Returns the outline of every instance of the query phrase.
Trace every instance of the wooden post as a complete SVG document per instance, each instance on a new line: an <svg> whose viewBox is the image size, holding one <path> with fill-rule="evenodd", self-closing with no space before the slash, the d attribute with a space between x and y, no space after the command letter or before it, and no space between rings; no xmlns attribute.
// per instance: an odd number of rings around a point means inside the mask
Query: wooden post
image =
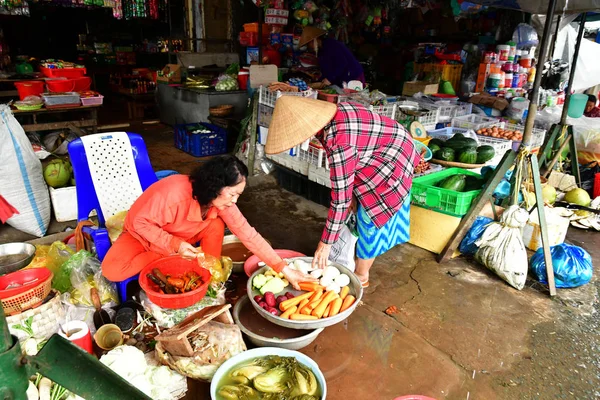
<svg viewBox="0 0 600 400"><path fill-rule="evenodd" d="M536 155L532 155L529 157L533 178L536 203L538 214L538 219L540 227L543 250L547 274L547 278L550 295L555 297L556 291L552 259L551 255L545 215L544 205L538 161Z"/></svg>

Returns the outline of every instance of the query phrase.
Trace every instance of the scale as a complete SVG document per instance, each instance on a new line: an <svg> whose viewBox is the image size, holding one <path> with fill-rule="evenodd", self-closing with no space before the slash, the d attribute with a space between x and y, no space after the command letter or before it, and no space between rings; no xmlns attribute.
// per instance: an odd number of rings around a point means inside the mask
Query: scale
<svg viewBox="0 0 600 400"><path fill-rule="evenodd" d="M425 139L427 136L427 132L423 125L418 121L413 121L410 126L410 132L413 138L416 139Z"/></svg>
<svg viewBox="0 0 600 400"><path fill-rule="evenodd" d="M91 355L56 333L52 336L36 356L23 356L18 339L10 334L2 305L0 307L0 398L4 400L27 400L26 391L28 387L30 377L38 373L78 395L88 400L120 399L139 400L150 400L150 398L134 387Z"/></svg>

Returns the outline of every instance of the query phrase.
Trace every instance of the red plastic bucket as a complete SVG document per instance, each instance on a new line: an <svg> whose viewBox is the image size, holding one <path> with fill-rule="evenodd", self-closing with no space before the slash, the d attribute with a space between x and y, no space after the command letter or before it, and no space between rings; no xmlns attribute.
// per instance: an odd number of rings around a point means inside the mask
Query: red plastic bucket
<svg viewBox="0 0 600 400"><path fill-rule="evenodd" d="M144 290L150 301L159 306L165 308L176 309L185 308L197 303L206 295L211 278L210 271L200 267L197 261L189 261L177 256L171 256L159 259L146 266L139 275L139 281L140 287ZM158 268L165 276L171 275L172 276L182 275L189 271L194 271L199 274L203 283L196 289L187 293L173 294L163 294L159 292L158 286L147 278L147 274L151 273L154 268Z"/></svg>
<svg viewBox="0 0 600 400"><path fill-rule="evenodd" d="M34 95L38 96L42 94L44 90L44 81L22 81L20 82L15 82L15 85L19 94L20 100L24 100L27 96Z"/></svg>
<svg viewBox="0 0 600 400"><path fill-rule="evenodd" d="M78 92L80 92L90 90L91 84L91 78L89 77L80 77L82 78L77 78L73 79L75 86L73 91Z"/></svg>
<svg viewBox="0 0 600 400"><path fill-rule="evenodd" d="M46 84L50 92L59 93L71 92L75 91L75 81L72 79L56 80L46 80Z"/></svg>

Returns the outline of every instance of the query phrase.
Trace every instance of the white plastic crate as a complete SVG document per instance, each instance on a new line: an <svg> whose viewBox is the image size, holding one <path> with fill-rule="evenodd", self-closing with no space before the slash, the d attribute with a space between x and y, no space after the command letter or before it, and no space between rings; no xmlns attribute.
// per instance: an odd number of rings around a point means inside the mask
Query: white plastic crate
<svg viewBox="0 0 600 400"><path fill-rule="evenodd" d="M298 156L301 160L306 162L316 167L321 168L328 168L328 163L326 153L323 149L310 143L307 150L302 150L301 146L297 146L297 152Z"/></svg>
<svg viewBox="0 0 600 400"><path fill-rule="evenodd" d="M453 137L455 134L460 133L466 136L470 137L475 134L473 133L469 135L466 135L469 130L468 129L460 128L448 127L446 128L436 129L427 131L428 136L433 138L437 138L445 141Z"/></svg>
<svg viewBox="0 0 600 400"><path fill-rule="evenodd" d="M397 104L388 104L384 105L376 106L371 106L371 111L394 120L396 119L397 108Z"/></svg>
<svg viewBox="0 0 600 400"><path fill-rule="evenodd" d="M268 128L272 119L274 108L272 107L267 106L263 104L259 104L258 107L257 124L261 127Z"/></svg>
<svg viewBox="0 0 600 400"><path fill-rule="evenodd" d="M476 114L470 114L464 116L454 117L451 124L453 128L454 127L467 129L471 129L475 131L485 128L490 127L500 122L499 120L494 118L481 116Z"/></svg>
<svg viewBox="0 0 600 400"><path fill-rule="evenodd" d="M49 192L56 220L59 222L64 222L76 220L78 216L77 199L76 187L74 186L55 189L51 187L49 188Z"/></svg>
<svg viewBox="0 0 600 400"><path fill-rule="evenodd" d="M309 166L308 162L300 159L299 157L290 155L288 152L281 153L272 155L266 155L267 158L280 165L299 173L303 175L308 176Z"/></svg>
<svg viewBox="0 0 600 400"><path fill-rule="evenodd" d="M259 104L261 104L273 108L275 107L275 103L278 98L282 96L290 96L305 97L310 98L317 99L318 92L314 90L310 89L306 91L302 92L285 92L277 91L273 92L269 91L267 87L261 86L259 90Z"/></svg>
<svg viewBox="0 0 600 400"><path fill-rule="evenodd" d="M396 115L396 120L405 126L407 122L409 126L411 122L415 120L419 122L424 126L426 130L434 130L439 120L440 109L429 110L418 117L404 113L401 107L403 105L407 105L419 107L419 103L412 101L401 101L396 104L397 108Z"/></svg>
<svg viewBox="0 0 600 400"><path fill-rule="evenodd" d="M539 128L533 128L532 135L532 143L531 145L532 149L540 148L544 144L545 136L547 131ZM519 131L524 134L525 127L521 125L498 121L498 122L493 125L506 130ZM516 144L521 142L517 141Z"/></svg>
<svg viewBox="0 0 600 400"><path fill-rule="evenodd" d="M308 179L314 182L326 187L331 188L330 170L327 168L317 167L311 164L308 170Z"/></svg>

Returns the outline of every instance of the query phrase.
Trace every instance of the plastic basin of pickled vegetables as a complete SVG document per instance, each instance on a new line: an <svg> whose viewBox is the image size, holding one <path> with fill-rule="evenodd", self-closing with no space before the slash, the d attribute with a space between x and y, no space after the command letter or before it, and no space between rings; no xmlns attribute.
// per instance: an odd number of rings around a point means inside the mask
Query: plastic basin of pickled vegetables
<svg viewBox="0 0 600 400"><path fill-rule="evenodd" d="M211 387L211 400L235 400L273 398L307 400L325 400L327 393L326 381L317 364L309 357L299 352L285 349L267 347L250 350L239 354L231 358L220 366L212 380Z"/></svg>

